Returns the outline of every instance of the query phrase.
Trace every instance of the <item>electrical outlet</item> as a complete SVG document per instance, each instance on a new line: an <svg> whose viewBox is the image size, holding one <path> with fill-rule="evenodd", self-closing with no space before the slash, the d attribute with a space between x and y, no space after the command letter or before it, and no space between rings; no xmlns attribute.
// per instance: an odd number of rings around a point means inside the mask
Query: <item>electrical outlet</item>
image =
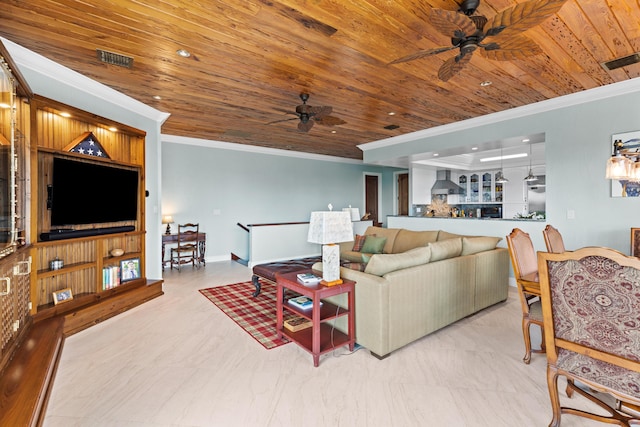
<svg viewBox="0 0 640 427"><path fill-rule="evenodd" d="M19 328L20 324L20 320L16 320L13 324L13 332L17 332Z"/></svg>
<svg viewBox="0 0 640 427"><path fill-rule="evenodd" d="M32 302L30 302L32 301L28 302L28 310L32 310Z"/></svg>
<svg viewBox="0 0 640 427"><path fill-rule="evenodd" d="M575 219L575 211L571 209L567 210L567 219Z"/></svg>

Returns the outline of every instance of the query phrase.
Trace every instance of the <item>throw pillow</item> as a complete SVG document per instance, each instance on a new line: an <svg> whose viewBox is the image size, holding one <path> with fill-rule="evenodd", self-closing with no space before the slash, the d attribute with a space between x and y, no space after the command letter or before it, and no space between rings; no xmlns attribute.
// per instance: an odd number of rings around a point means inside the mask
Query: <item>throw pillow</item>
<svg viewBox="0 0 640 427"><path fill-rule="evenodd" d="M371 257L370 255L367 255L363 253L361 256L362 260L362 263L366 264L367 263L368 263Z"/></svg>
<svg viewBox="0 0 640 427"><path fill-rule="evenodd" d="M462 250L461 255L469 255L481 252L495 249L496 245L503 239L500 237L479 236L477 237L462 237Z"/></svg>
<svg viewBox="0 0 640 427"><path fill-rule="evenodd" d="M378 254L372 255L364 271L366 273L379 276L382 276L390 272L419 265L428 263L431 252L430 247L424 246L401 253L397 254Z"/></svg>
<svg viewBox="0 0 640 427"><path fill-rule="evenodd" d="M365 235L360 235L356 234L354 241L354 245L353 246L352 251L359 252L360 252L364 244L366 237Z"/></svg>
<svg viewBox="0 0 640 427"><path fill-rule="evenodd" d="M379 254L383 252L383 249L387 239L386 237L376 237L378 236L367 235L363 246L360 252L374 254Z"/></svg>
<svg viewBox="0 0 640 427"><path fill-rule="evenodd" d="M431 249L431 255L430 262L433 262L441 260L459 256L462 251L462 238L451 238L449 239L431 243L428 245Z"/></svg>

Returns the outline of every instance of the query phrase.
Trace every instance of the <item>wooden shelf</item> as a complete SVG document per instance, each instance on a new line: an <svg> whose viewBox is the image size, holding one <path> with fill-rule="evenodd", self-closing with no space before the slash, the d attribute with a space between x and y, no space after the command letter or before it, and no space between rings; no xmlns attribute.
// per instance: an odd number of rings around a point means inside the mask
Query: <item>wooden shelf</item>
<svg viewBox="0 0 640 427"><path fill-rule="evenodd" d="M38 270L38 276L40 279L58 275L67 274L72 272L81 270L89 268L93 268L97 266L95 262L81 262L83 263L78 263L66 265L63 268L55 270L45 269L47 270Z"/></svg>

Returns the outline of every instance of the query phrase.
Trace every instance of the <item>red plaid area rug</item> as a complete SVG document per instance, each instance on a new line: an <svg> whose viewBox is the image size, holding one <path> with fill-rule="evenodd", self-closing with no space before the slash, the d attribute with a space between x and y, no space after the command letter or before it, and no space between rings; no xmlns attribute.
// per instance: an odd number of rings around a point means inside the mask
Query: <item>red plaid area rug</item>
<svg viewBox="0 0 640 427"><path fill-rule="evenodd" d="M261 281L261 293L256 297L251 296L256 289L250 281L199 290L199 292L212 302L243 329L267 349L274 348L289 343L286 338L276 339L276 286L266 281Z"/></svg>

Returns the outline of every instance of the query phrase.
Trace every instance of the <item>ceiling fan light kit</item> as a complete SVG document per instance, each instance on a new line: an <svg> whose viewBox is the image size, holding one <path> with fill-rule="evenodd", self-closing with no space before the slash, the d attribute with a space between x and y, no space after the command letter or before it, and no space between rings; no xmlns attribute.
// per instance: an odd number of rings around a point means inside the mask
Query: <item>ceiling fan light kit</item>
<svg viewBox="0 0 640 427"><path fill-rule="evenodd" d="M345 121L337 117L331 115L333 107L327 106L314 107L307 104L310 95L306 93L301 93L299 96L303 103L297 106L295 112L285 112L288 114L295 114L299 121L298 126L298 130L302 132L308 132L314 125L316 123L326 126L334 126L347 123ZM268 123L270 124L293 120L297 118L287 119L279 120Z"/></svg>

